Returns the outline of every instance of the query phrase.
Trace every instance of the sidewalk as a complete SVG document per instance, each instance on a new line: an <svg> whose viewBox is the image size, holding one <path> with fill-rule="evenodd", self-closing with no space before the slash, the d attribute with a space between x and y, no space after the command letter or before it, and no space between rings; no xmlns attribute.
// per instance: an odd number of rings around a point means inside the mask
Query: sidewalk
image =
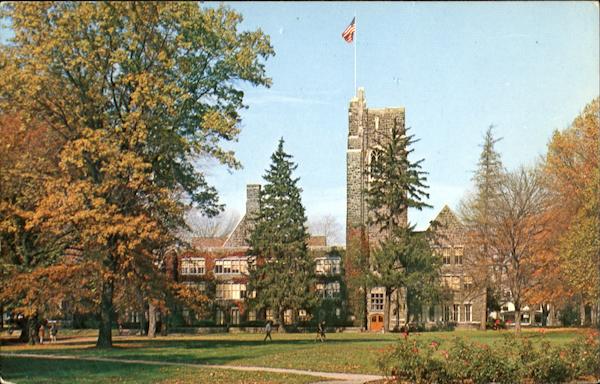
<svg viewBox="0 0 600 384"><path fill-rule="evenodd" d="M327 372L323 372L280 368L249 366L221 365L197 364L189 363L167 362L144 360L137 360L109 358L95 357L82 357L70 355L50 355L19 353L0 353L0 356L11 357L21 357L45 359L91 361L110 362L140 364L166 366L180 366L200 368L228 369L242 371L257 371L277 373L283 373L313 376L323 380L314 384L361 384L381 379L384 377L375 375Z"/></svg>

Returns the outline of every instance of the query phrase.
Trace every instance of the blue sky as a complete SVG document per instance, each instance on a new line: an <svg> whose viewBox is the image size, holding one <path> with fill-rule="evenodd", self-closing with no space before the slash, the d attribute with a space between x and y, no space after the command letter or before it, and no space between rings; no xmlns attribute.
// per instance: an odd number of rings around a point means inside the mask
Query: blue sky
<svg viewBox="0 0 600 384"><path fill-rule="evenodd" d="M405 106L407 124L419 141L415 147L415 159L425 158L424 167L429 173L430 203L435 208L409 214L409 220L424 229L446 203L454 209L471 185L472 172L476 167L483 135L489 125L494 123L496 136L504 138L497 145L507 169L532 164L543 154L553 131L567 127L574 118L599 92L599 20L597 4L591 2L411 3L386 3L235 3L229 4L244 15L243 29L260 28L270 36L277 55L267 62L267 72L274 79L271 89L247 88L246 99L249 109L242 112L242 134L234 147L245 168L231 174L215 168L211 177L229 208L243 213L246 183L260 182L279 138L284 136L287 150L299 164L297 172L303 192L302 196L309 218L331 213L345 224L347 113L349 100L354 94L353 67L354 47L341 39L341 33L357 12L357 81L364 89L369 107Z"/></svg>
<svg viewBox="0 0 600 384"><path fill-rule="evenodd" d="M234 2L229 5L245 17L240 29L261 29L270 36L277 55L267 61L267 73L274 81L270 89L242 86L246 93L245 101L249 108L243 111L240 141L226 146L235 150L245 169L230 173L218 166L208 168L209 179L217 188L228 209L243 213L245 209L245 185L260 182L280 136L286 140L285 148L297 161L303 200L309 219L328 214L334 215L341 224L345 223L347 122L348 102L354 94L353 73L354 46L343 41L340 34L357 13L357 86L364 86L368 107L406 107L406 123L419 140L415 147L414 160L424 157L433 208L409 214L409 220L424 229L445 203L454 209L471 185L470 180L478 159L483 133L493 123L496 135L503 138L497 146L508 169L531 164L543 154L553 131L567 127L574 118L599 92L599 9L595 2L494 2L480 3L440 2L330 3Z"/></svg>

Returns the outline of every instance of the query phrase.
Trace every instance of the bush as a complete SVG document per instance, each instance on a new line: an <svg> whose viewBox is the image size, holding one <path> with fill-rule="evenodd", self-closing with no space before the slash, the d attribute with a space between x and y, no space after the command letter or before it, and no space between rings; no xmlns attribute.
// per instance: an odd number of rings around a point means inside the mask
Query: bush
<svg viewBox="0 0 600 384"><path fill-rule="evenodd" d="M440 343L433 342L429 345L426 345L422 342L408 338L402 338L394 350L379 361L379 365L386 375L396 378L399 382L406 381L419 384L424 383L431 383L444 382L448 381L444 364L443 362L433 356Z"/></svg>
<svg viewBox="0 0 600 384"><path fill-rule="evenodd" d="M577 378L593 376L600 377L600 343L597 332L592 332L587 336L583 336L564 346L552 346L546 341L534 344L529 338L507 335L502 343L492 346L475 344L455 337L447 351L438 351L439 343L434 341L428 346L412 337L406 337L400 340L394 348L380 359L379 364L381 369L385 374L394 378L399 382L407 381L417 383L466 382L477 384L482 383L562 383L569 382Z"/></svg>

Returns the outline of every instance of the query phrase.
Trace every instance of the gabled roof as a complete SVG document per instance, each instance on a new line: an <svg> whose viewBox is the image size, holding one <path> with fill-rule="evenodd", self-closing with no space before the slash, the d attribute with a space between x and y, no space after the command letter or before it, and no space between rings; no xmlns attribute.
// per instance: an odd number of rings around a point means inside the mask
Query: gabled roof
<svg viewBox="0 0 600 384"><path fill-rule="evenodd" d="M198 249L208 248L221 247L224 245L226 238L224 237L198 237L191 240L192 246L193 248Z"/></svg>
<svg viewBox="0 0 600 384"><path fill-rule="evenodd" d="M449 205L445 205L438 214L435 219L431 221L428 230L432 229L431 224L432 222L436 222L440 225L447 228L450 227L462 227L463 225L456 215L448 206Z"/></svg>

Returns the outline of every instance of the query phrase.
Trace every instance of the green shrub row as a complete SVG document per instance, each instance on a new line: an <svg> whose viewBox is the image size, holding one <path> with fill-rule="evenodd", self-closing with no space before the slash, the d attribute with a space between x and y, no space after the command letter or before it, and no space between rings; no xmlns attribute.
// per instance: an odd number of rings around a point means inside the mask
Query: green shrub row
<svg viewBox="0 0 600 384"><path fill-rule="evenodd" d="M435 341L427 343L412 336L401 339L390 352L384 355L379 361L380 367L385 374L400 383L471 383L475 384L494 383L565 383L581 378L600 377L600 344L597 331L586 336L581 336L572 342L563 346L553 346L546 340L534 343L527 337L519 337L512 335L506 335L503 341L492 345L478 344L458 338L452 340L448 349L442 350L439 343Z"/></svg>

